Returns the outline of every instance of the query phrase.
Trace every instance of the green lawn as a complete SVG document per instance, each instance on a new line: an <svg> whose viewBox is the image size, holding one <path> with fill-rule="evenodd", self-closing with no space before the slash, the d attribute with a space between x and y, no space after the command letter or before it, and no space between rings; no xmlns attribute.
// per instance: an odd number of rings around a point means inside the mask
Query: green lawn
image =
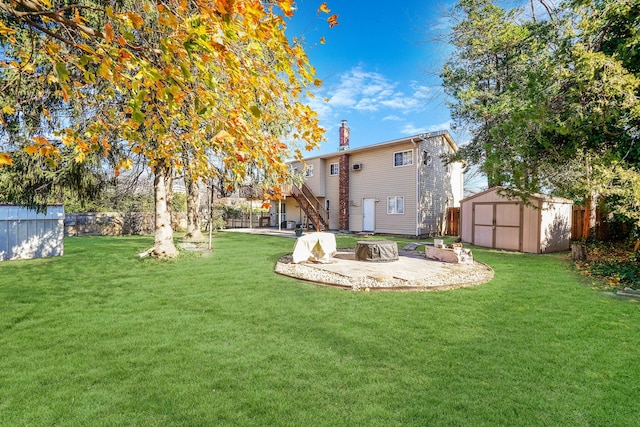
<svg viewBox="0 0 640 427"><path fill-rule="evenodd" d="M495 268L495 280L485 285L451 291L416 293L353 292L321 287L273 274L273 265L280 256L292 250L293 239L224 233L215 235L213 255L186 254L174 262L135 258L152 244L150 237L72 238L65 241L65 257L0 263L0 426L84 426L88 425L185 426L223 425L360 426L425 425L434 426L628 426L640 424L640 304L598 294L571 270L565 254L538 256L474 249L475 258ZM339 236L338 247L354 246L356 239Z"/></svg>

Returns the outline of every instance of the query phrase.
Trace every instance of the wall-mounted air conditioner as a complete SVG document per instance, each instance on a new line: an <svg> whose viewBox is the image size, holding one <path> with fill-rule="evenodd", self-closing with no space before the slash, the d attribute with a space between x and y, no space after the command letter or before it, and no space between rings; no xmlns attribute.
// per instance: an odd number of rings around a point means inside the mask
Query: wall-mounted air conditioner
<svg viewBox="0 0 640 427"><path fill-rule="evenodd" d="M352 165L352 169L355 171L359 171L362 170L363 166L362 163L356 163Z"/></svg>

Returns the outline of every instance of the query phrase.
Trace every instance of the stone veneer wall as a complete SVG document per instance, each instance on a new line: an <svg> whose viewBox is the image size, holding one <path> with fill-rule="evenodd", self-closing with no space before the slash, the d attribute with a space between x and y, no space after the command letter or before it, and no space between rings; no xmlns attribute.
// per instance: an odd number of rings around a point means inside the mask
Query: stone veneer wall
<svg viewBox="0 0 640 427"><path fill-rule="evenodd" d="M71 236L105 235L105 236L153 234L155 230L154 226L155 222L153 212L102 212L98 213L66 213L64 223L64 236ZM174 231L183 231L186 227L186 214L182 213L174 213L172 227Z"/></svg>

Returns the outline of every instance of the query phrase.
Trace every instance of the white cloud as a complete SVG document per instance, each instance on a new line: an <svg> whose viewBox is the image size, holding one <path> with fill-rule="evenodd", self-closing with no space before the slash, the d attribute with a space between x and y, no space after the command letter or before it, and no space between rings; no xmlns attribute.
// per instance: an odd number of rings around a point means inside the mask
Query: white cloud
<svg viewBox="0 0 640 427"><path fill-rule="evenodd" d="M414 125L416 124L412 123L407 123L402 126L400 132L404 135L414 135L427 132L426 128L424 127L419 127Z"/></svg>
<svg viewBox="0 0 640 427"><path fill-rule="evenodd" d="M449 16L442 16L435 20L435 23L430 26L431 31L432 30L449 30L455 24L455 20L453 17Z"/></svg>
<svg viewBox="0 0 640 427"><path fill-rule="evenodd" d="M318 115L320 119L328 117L332 114L332 109L328 102L327 103L323 97L316 96L316 97L309 99L307 103Z"/></svg>
<svg viewBox="0 0 640 427"><path fill-rule="evenodd" d="M438 124L430 126L427 127L427 132L433 132L445 130L450 131L452 123L450 119L448 121Z"/></svg>
<svg viewBox="0 0 640 427"><path fill-rule="evenodd" d="M422 109L426 100L431 96L432 89L426 86L422 86L411 83L413 93L409 95L398 89L399 83L390 80L380 73L366 71L362 66L357 66L341 75L339 83L326 89L329 96L329 104L331 108L350 109L361 112L375 112L385 109L396 110L403 114Z"/></svg>
<svg viewBox="0 0 640 427"><path fill-rule="evenodd" d="M451 120L446 122L429 126L417 126L413 123L406 123L402 126L400 130L403 135L415 135L423 133L433 132L445 130L449 131L451 127Z"/></svg>

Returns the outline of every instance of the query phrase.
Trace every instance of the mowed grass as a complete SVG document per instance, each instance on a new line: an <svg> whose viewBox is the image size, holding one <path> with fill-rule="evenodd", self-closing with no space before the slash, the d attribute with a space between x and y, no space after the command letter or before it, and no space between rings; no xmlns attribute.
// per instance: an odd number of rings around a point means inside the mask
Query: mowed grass
<svg viewBox="0 0 640 427"><path fill-rule="evenodd" d="M604 296L590 289L571 268L564 254L538 256L474 249L475 258L495 268L495 280L481 286L442 292L398 293L354 292L321 287L272 273L276 259L292 250L293 239L219 232L214 239L214 253L207 256L187 254L172 262L135 257L153 243L151 237L67 238L64 257L0 263L0 426L72 425L199 426L209 425L372 426L409 425L472 426L632 426L640 423L640 304ZM339 236L338 247L353 247L356 239Z"/></svg>

